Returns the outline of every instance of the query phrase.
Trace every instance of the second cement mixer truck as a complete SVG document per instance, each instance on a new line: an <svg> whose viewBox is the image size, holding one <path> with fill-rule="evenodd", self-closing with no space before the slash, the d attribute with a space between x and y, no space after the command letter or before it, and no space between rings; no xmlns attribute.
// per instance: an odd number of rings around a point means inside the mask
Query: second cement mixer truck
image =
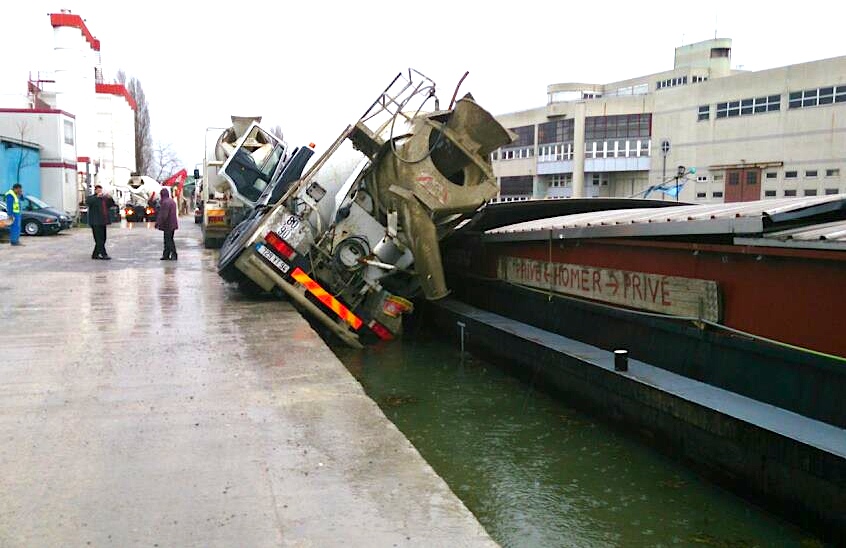
<svg viewBox="0 0 846 548"><path fill-rule="evenodd" d="M255 205L255 200L263 188L239 189L233 184L231 179L222 176L220 170L224 163L238 150L240 157L250 156L250 160L259 170L270 171L265 175L268 180L278 162L286 160L288 146L281 140L269 132L247 134L252 123L261 123L261 117L249 117L231 116L232 125L228 128L210 128L206 130L205 154L202 178L198 195L198 220L201 216L204 247L209 248L219 248L233 228L248 216Z"/></svg>

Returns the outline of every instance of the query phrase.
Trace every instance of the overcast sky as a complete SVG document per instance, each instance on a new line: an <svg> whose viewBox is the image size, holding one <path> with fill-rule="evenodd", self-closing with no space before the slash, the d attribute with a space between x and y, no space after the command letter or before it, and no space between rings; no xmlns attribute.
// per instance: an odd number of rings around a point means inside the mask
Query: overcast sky
<svg viewBox="0 0 846 548"><path fill-rule="evenodd" d="M3 59L0 74L0 94L25 93L27 72L51 69L52 30L47 14L65 7L82 16L93 35L100 40L105 77L110 80L119 67L142 82L150 107L154 140L173 145L189 171L202 159L205 127L229 125L229 114L261 114L269 125L281 124L287 141L294 146L314 141L322 151L347 124L356 120L396 73L412 66L437 82L442 105L447 104L462 73L471 72L461 87L495 115L545 105L547 84L562 82L605 83L672 69L674 47L719 36L733 39L732 64L751 71L846 55L846 2L815 2L803 7L791 4L714 1L707 3L667 2L547 2L531 0L487 3L433 0L420 2L362 0L334 2L311 1L166 3L119 2L30 0L3 4L0 28ZM846 75L839 75L831 81L846 82Z"/></svg>

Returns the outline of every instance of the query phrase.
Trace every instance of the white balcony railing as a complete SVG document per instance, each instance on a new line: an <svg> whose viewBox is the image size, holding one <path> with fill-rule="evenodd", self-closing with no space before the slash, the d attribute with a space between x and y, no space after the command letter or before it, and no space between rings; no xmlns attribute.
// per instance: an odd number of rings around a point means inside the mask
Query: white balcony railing
<svg viewBox="0 0 846 548"><path fill-rule="evenodd" d="M619 140L591 141L585 143L585 159L611 158L636 158L651 157L651 139L636 139ZM537 145L537 158L539 163L546 162L569 161L574 159L574 142ZM491 154L491 161L503 161L530 158L534 157L535 153L534 147L500 149Z"/></svg>

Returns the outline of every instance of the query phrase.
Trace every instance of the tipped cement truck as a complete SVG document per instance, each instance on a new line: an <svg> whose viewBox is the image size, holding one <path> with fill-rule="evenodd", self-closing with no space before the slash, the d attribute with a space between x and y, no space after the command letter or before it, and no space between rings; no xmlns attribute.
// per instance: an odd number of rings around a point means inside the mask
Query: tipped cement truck
<svg viewBox="0 0 846 548"><path fill-rule="evenodd" d="M368 340L391 339L402 333L402 315L412 311L412 299L420 295L433 301L448 295L438 243L498 192L490 161L491 152L512 141L514 137L468 95L450 104L446 110L440 110L434 83L414 69L398 75L358 121L346 128L329 148L300 176L305 164L297 160L304 148L274 166L254 167L239 145L222 166L221 173L235 188L263 187L251 216L234 231L221 250L218 271L223 278L253 288L281 293L352 347ZM339 173L332 158L358 157L357 166L348 174ZM260 140L268 140L270 134L255 123L246 131Z"/></svg>

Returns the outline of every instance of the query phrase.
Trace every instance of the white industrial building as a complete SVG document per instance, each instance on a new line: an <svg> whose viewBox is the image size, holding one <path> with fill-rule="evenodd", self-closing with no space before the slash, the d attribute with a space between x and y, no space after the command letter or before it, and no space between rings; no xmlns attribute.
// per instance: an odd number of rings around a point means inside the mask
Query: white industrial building
<svg viewBox="0 0 846 548"><path fill-rule="evenodd" d="M22 125L33 129L24 140L39 146L41 151L41 168L40 195L52 205L73 212L95 183L107 187L124 186L135 169L134 101L123 84L104 82L100 58L100 41L94 37L81 17L66 10L49 15L54 41L49 70L38 72L36 77L31 77L23 104L0 105L0 116L0 139L20 139L19 129ZM2 181L0 186L7 187L17 181Z"/></svg>
<svg viewBox="0 0 846 548"><path fill-rule="evenodd" d="M548 86L548 104L531 110L500 115L497 119L517 134L517 141L493 153L494 170L500 184L502 199L584 196L644 196L675 200L677 173L679 200L691 202L731 202L790 196L811 196L846 192L846 127L846 56L754 72L731 70L731 39L715 39L676 48L673 70L607 84L555 84Z"/></svg>
<svg viewBox="0 0 846 548"><path fill-rule="evenodd" d="M37 150L36 162L40 164L40 169L33 173L25 166L17 169L19 176L25 173L26 177L14 177L8 174L0 186L0 193L5 192L13 183L20 182L24 187L24 191L39 198L56 207L69 211L75 211L78 193L77 159L75 137L75 119L73 115L64 111L46 108L35 109L23 108L0 108L0 140L7 146L22 146Z"/></svg>

